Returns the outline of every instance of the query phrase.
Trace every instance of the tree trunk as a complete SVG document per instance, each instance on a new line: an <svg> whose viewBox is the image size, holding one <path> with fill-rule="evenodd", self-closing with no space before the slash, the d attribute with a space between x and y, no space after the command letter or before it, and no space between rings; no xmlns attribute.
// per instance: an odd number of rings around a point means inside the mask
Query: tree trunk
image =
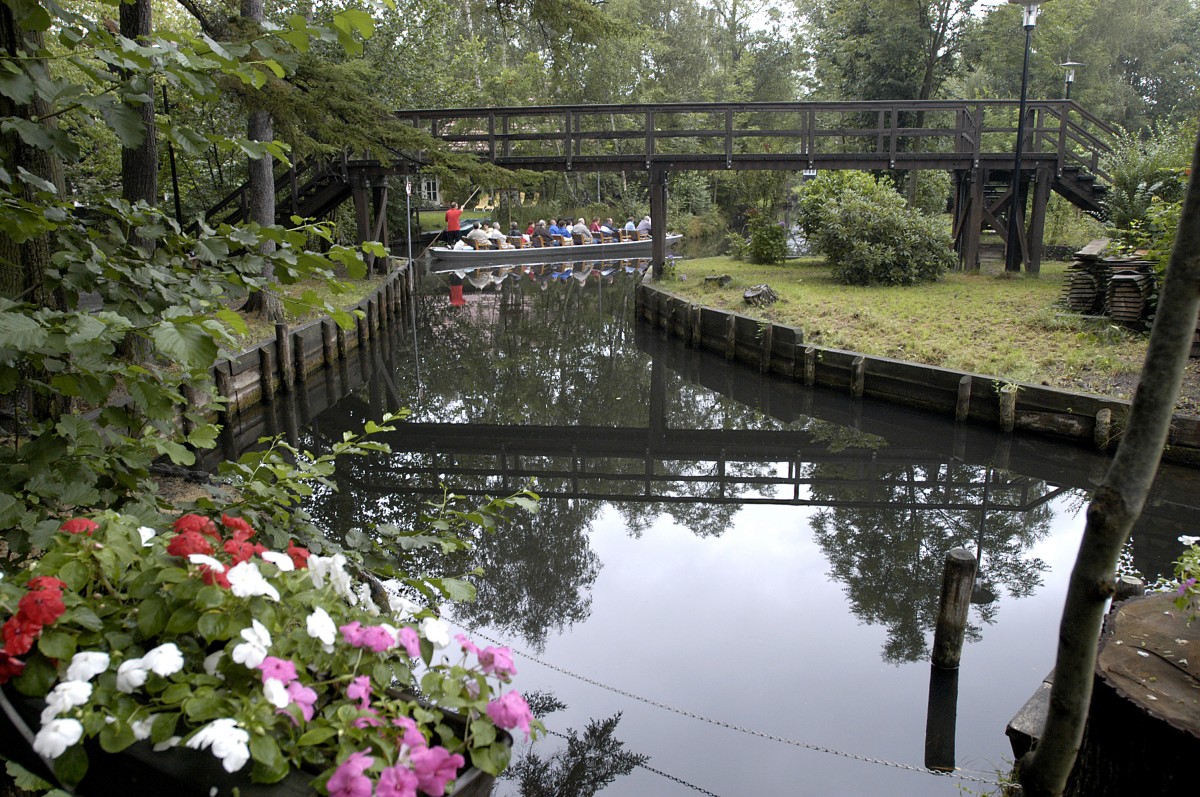
<svg viewBox="0 0 1200 797"><path fill-rule="evenodd" d="M1060 628L1055 673L1047 719L1036 749L1020 760L1020 780L1028 797L1057 797L1062 794L1080 746L1092 691L1099 633L1107 599L1115 591L1114 575L1119 553L1145 501L1165 445L1177 395L1190 350L1200 303L1200 140L1198 136L1188 186L1142 373L1123 437L1113 461L1088 510L1085 531L1070 581Z"/></svg>
<svg viewBox="0 0 1200 797"><path fill-rule="evenodd" d="M152 86L147 86L146 94L152 99L133 109L140 114L146 137L139 147L122 147L122 189L124 198L132 203L142 201L152 205L157 204L158 186L158 160L155 123L155 111ZM135 0L122 3L120 9L120 30L122 35L134 41L141 41L152 33L152 13L150 0Z"/></svg>
<svg viewBox="0 0 1200 797"><path fill-rule="evenodd" d="M276 216L273 168L273 158L265 154L261 159L248 159L248 219L262 226L274 225ZM278 296L267 289L251 295L247 307L258 312L266 321L279 322L284 320L282 304ZM269 112L263 109L254 109L248 115L247 138L257 141L271 141L273 137L273 124ZM242 16L261 25L264 20L263 0L242 0ZM269 281L273 278L273 266L268 260L264 266L263 277ZM263 255L275 252L275 242L264 242L261 248Z"/></svg>

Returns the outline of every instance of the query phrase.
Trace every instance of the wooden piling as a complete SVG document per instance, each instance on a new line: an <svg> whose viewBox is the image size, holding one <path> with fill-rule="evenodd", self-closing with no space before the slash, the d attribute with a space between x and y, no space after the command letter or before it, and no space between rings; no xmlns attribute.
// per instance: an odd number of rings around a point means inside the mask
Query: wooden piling
<svg viewBox="0 0 1200 797"><path fill-rule="evenodd" d="M1112 409L1104 408L1097 412L1095 418L1095 425L1093 435L1093 440L1095 447L1099 450L1103 451L1107 449L1111 438Z"/></svg>
<svg viewBox="0 0 1200 797"><path fill-rule="evenodd" d="M851 393L853 397L859 397L863 396L865 385L865 358L861 356L857 356L852 360L851 367Z"/></svg>
<svg viewBox="0 0 1200 797"><path fill-rule="evenodd" d="M270 345L266 344L260 347L259 352L260 388L261 398L264 403L269 403L274 400L275 386L275 370L274 353Z"/></svg>
<svg viewBox="0 0 1200 797"><path fill-rule="evenodd" d="M774 328L773 324L766 324L762 329L761 354L759 367L760 373L770 373L773 348L773 332Z"/></svg>
<svg viewBox="0 0 1200 797"><path fill-rule="evenodd" d="M321 321L322 339L322 354L324 366L328 366L334 362L338 356L338 352L336 336L337 325L331 318L326 318Z"/></svg>
<svg viewBox="0 0 1200 797"><path fill-rule="evenodd" d="M286 323L278 322L276 326L276 342L277 356L280 374L280 387L282 392L288 392L295 383L294 362L292 355L291 340Z"/></svg>
<svg viewBox="0 0 1200 797"><path fill-rule="evenodd" d="M804 381L807 386L812 386L815 384L816 356L816 349L810 346L805 349L804 354L805 359L804 368Z"/></svg>
<svg viewBox="0 0 1200 797"><path fill-rule="evenodd" d="M731 360L736 356L736 317L731 314L726 317L726 340L725 355L726 359Z"/></svg>
<svg viewBox="0 0 1200 797"><path fill-rule="evenodd" d="M214 369L214 380L218 394L225 399L224 407L219 413L219 420L226 425L231 425L237 416L238 410L236 395L232 383L232 378L226 361Z"/></svg>
<svg viewBox="0 0 1200 797"><path fill-rule="evenodd" d="M307 381L306 355L304 335L297 331L292 337L294 356L294 365L295 381L298 383L303 383Z"/></svg>
<svg viewBox="0 0 1200 797"><path fill-rule="evenodd" d="M699 304L692 304L690 307L690 315L691 329L690 342L693 347L699 348L702 343L702 336L701 317L702 311Z"/></svg>
<svg viewBox="0 0 1200 797"><path fill-rule="evenodd" d="M1017 385L1006 384L999 389L999 413L1001 430L1005 432L1011 432L1015 427L1016 404L1018 389Z"/></svg>
<svg viewBox="0 0 1200 797"><path fill-rule="evenodd" d="M959 666L967 621L969 605L977 563L974 554L965 548L954 548L946 555L938 614L933 643L932 664L943 669L953 669Z"/></svg>
<svg viewBox="0 0 1200 797"><path fill-rule="evenodd" d="M1115 585L1115 592L1113 598L1114 603L1145 595L1146 586L1143 580L1131 575L1123 575L1116 580Z"/></svg>
<svg viewBox="0 0 1200 797"><path fill-rule="evenodd" d="M959 381L956 406L955 411L955 420L960 423L967 420L969 416L972 385L973 381L971 376L967 375L962 377Z"/></svg>

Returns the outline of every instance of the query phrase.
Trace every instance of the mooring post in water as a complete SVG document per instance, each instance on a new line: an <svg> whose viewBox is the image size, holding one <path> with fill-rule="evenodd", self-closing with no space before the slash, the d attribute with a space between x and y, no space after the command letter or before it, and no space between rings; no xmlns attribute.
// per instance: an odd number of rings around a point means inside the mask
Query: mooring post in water
<svg viewBox="0 0 1200 797"><path fill-rule="evenodd" d="M939 609L933 644L932 664L943 669L953 669L959 666L976 566L976 558L972 552L964 548L955 548L948 552L945 560Z"/></svg>

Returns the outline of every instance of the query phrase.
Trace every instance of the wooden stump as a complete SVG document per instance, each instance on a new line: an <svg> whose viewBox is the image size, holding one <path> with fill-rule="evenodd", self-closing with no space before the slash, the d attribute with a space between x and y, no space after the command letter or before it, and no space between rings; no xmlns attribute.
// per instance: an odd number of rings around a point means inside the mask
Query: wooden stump
<svg viewBox="0 0 1200 797"><path fill-rule="evenodd" d="M755 306L766 306L772 304L778 300L778 297L772 289L766 284L762 284L747 289L744 293L744 299L747 304Z"/></svg>
<svg viewBox="0 0 1200 797"><path fill-rule="evenodd" d="M1137 794L1156 795L1190 791L1194 786L1193 764L1200 756L1200 623L1187 624L1187 613L1174 609L1173 594L1157 594L1124 602L1109 615L1101 640L1087 729L1067 793L1076 797L1102 797Z"/></svg>

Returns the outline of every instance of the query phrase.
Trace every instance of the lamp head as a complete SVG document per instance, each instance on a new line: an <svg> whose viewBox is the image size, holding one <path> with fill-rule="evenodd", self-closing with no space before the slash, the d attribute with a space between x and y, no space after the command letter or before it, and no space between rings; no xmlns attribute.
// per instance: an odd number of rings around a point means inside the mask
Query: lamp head
<svg viewBox="0 0 1200 797"><path fill-rule="evenodd" d="M1028 29L1035 27L1040 4L1049 0L1008 0L1009 4L1020 5L1024 7L1023 26Z"/></svg>
<svg viewBox="0 0 1200 797"><path fill-rule="evenodd" d="M1083 67L1085 64L1068 60L1058 65L1066 70L1066 82L1070 83L1074 81L1076 67Z"/></svg>

